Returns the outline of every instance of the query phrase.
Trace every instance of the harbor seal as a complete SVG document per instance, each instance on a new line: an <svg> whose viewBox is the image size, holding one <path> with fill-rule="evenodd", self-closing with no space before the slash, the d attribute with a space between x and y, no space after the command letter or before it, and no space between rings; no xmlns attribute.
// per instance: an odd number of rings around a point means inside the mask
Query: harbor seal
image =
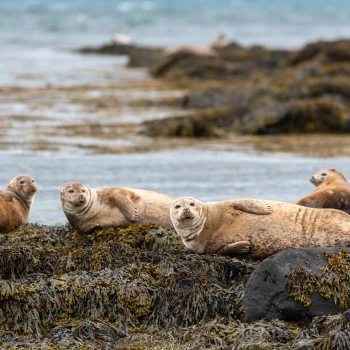
<svg viewBox="0 0 350 350"><path fill-rule="evenodd" d="M218 202L209 202L205 203L190 197L180 197L171 204L170 213L174 228L182 240L185 246L197 253L232 255L247 254L254 258L264 258L285 249L292 248L329 246L350 247L350 216L338 210L309 208L284 202L249 199L241 199Z"/></svg>
<svg viewBox="0 0 350 350"><path fill-rule="evenodd" d="M60 194L61 202L63 210L69 222L74 228L83 233L110 226L122 227L126 227L131 224L154 223L166 227L172 227L169 211L170 205L174 199L173 197L157 192L140 189L118 187L110 188L89 188L78 182L71 182L64 185Z"/></svg>
<svg viewBox="0 0 350 350"><path fill-rule="evenodd" d="M310 181L317 187L315 191L299 200L296 204L308 207L319 208L329 208L338 209L350 214L350 185L342 173L335 169L325 169L319 171L310 178Z"/></svg>
<svg viewBox="0 0 350 350"><path fill-rule="evenodd" d="M181 45L176 47L166 49L164 53L165 54L165 58L169 60L177 60L189 58L213 58L217 57L217 52L211 48L203 46L202 46Z"/></svg>
<svg viewBox="0 0 350 350"><path fill-rule="evenodd" d="M5 190L0 191L0 232L3 233L9 232L21 225L28 223L29 212L37 190L37 186L35 181L31 176L21 175L13 178Z"/></svg>

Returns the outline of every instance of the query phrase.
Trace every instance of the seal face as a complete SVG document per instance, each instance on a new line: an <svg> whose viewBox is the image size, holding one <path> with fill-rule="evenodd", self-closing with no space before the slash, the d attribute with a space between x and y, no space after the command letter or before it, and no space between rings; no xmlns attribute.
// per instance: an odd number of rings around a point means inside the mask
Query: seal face
<svg viewBox="0 0 350 350"><path fill-rule="evenodd" d="M189 241L193 239L199 235L203 228L206 221L206 215L205 208L202 202L193 198L189 197L183 197L176 200L171 204L170 213L171 219L174 227L183 240Z"/></svg>
<svg viewBox="0 0 350 350"><path fill-rule="evenodd" d="M350 214L350 185L342 173L335 169L324 169L319 171L310 178L310 182L314 184L317 187L315 191L299 200L297 204L309 207L320 208L329 208L338 209Z"/></svg>
<svg viewBox="0 0 350 350"><path fill-rule="evenodd" d="M170 213L174 228L181 238L185 246L197 253L231 255L248 254L252 257L259 258L266 257L282 250L290 248L331 246L350 247L350 216L338 210L330 209L320 209L308 208L290 203L250 199L241 199L218 202L208 202L204 203L190 197L181 197L171 204Z"/></svg>
<svg viewBox="0 0 350 350"><path fill-rule="evenodd" d="M28 223L29 212L37 190L37 186L33 177L26 175L21 175L12 179L6 189L0 192L0 232L8 232L13 230L19 226Z"/></svg>
<svg viewBox="0 0 350 350"><path fill-rule="evenodd" d="M338 171L335 169L323 169L314 174L310 179L310 182L314 184L316 187L321 185L322 183L326 182L330 182L339 180L347 182L346 181L346 179L343 174Z"/></svg>
<svg viewBox="0 0 350 350"><path fill-rule="evenodd" d="M64 185L61 190L60 197L63 210L70 224L79 231L84 233L96 229L110 226L125 227L131 224L152 223L168 227L172 226L169 213L170 203L175 199L162 193L138 189L116 187L110 188L89 188L78 182L71 182Z"/></svg>
<svg viewBox="0 0 350 350"><path fill-rule="evenodd" d="M77 182L72 182L67 184L62 188L60 193L61 201L64 211L69 211L67 212L84 210L85 206L89 203L90 199L90 192L88 188L82 184Z"/></svg>

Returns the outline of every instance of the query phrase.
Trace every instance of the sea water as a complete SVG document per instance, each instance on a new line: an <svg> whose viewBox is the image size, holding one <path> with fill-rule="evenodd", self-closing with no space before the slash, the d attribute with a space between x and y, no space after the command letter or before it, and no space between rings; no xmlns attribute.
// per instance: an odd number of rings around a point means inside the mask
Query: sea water
<svg viewBox="0 0 350 350"><path fill-rule="evenodd" d="M257 156L228 152L203 151L190 149L185 150L156 152L149 154L125 154L117 155L77 156L5 157L1 159L0 185L3 189L12 177L23 173L32 175L37 180L38 190L30 215L30 222L36 222L44 224L63 224L67 222L61 207L60 198L60 190L65 183L73 181L79 181L89 187L125 187L144 188L165 193L175 197L185 196L192 196L203 201L217 201L238 198L251 198L284 201L294 203L304 196L314 191L315 187L309 182L309 178L317 171L324 168L335 167L345 174L350 174L350 158L334 158L330 159L308 158L281 154Z"/></svg>

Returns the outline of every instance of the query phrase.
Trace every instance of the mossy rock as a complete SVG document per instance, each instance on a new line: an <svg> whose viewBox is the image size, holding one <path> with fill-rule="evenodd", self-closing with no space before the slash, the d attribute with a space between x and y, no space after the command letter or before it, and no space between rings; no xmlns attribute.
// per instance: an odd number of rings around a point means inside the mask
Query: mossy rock
<svg viewBox="0 0 350 350"><path fill-rule="evenodd" d="M313 43L308 44L303 48L295 53L287 60L287 64L291 66L295 66L303 62L313 60L318 60L324 62L350 62L350 40L338 40L336 41L320 41Z"/></svg>
<svg viewBox="0 0 350 350"><path fill-rule="evenodd" d="M258 134L256 135L287 133L337 133L346 131L346 115L344 107L341 103L325 99L308 99L306 100L298 100L278 105L275 107L270 107L261 109L248 114L242 118L242 122L238 129L239 132L247 134Z"/></svg>
<svg viewBox="0 0 350 350"><path fill-rule="evenodd" d="M169 137L192 138L215 138L224 136L227 132L227 128L233 124L245 110L219 109L212 109L214 110L200 111L196 112L192 115L177 117L171 117L164 119L154 120L143 123L143 128L142 133L152 137Z"/></svg>
<svg viewBox="0 0 350 350"><path fill-rule="evenodd" d="M264 260L252 274L247 282L244 305L246 322L250 322L264 318L270 320L276 318L288 321L309 321L314 317L343 312L349 307L349 262L350 256L349 249L345 249L332 247L328 248L309 248L291 249L280 252Z"/></svg>
<svg viewBox="0 0 350 350"><path fill-rule="evenodd" d="M153 67L150 72L155 77L161 77L176 80L188 79L205 80L226 80L234 78L236 76L242 75L242 72L239 68L238 64L213 57L214 58L207 58L195 57L189 58L187 57L182 59L177 58L169 59L162 63Z"/></svg>

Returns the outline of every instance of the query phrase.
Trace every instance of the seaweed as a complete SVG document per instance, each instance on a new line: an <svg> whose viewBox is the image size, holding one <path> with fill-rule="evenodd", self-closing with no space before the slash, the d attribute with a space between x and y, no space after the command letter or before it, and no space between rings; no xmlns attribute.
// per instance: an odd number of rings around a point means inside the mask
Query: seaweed
<svg viewBox="0 0 350 350"><path fill-rule="evenodd" d="M328 261L328 265L322 269L322 276L317 275L303 267L298 267L294 269L288 278L287 284L290 295L296 300L301 302L306 307L311 304L310 296L314 293L318 293L325 298L329 299L332 298L335 304L340 305L340 307L346 309L349 307L350 297L349 282L350 284L350 252L342 249L336 256L326 251L324 254Z"/></svg>

